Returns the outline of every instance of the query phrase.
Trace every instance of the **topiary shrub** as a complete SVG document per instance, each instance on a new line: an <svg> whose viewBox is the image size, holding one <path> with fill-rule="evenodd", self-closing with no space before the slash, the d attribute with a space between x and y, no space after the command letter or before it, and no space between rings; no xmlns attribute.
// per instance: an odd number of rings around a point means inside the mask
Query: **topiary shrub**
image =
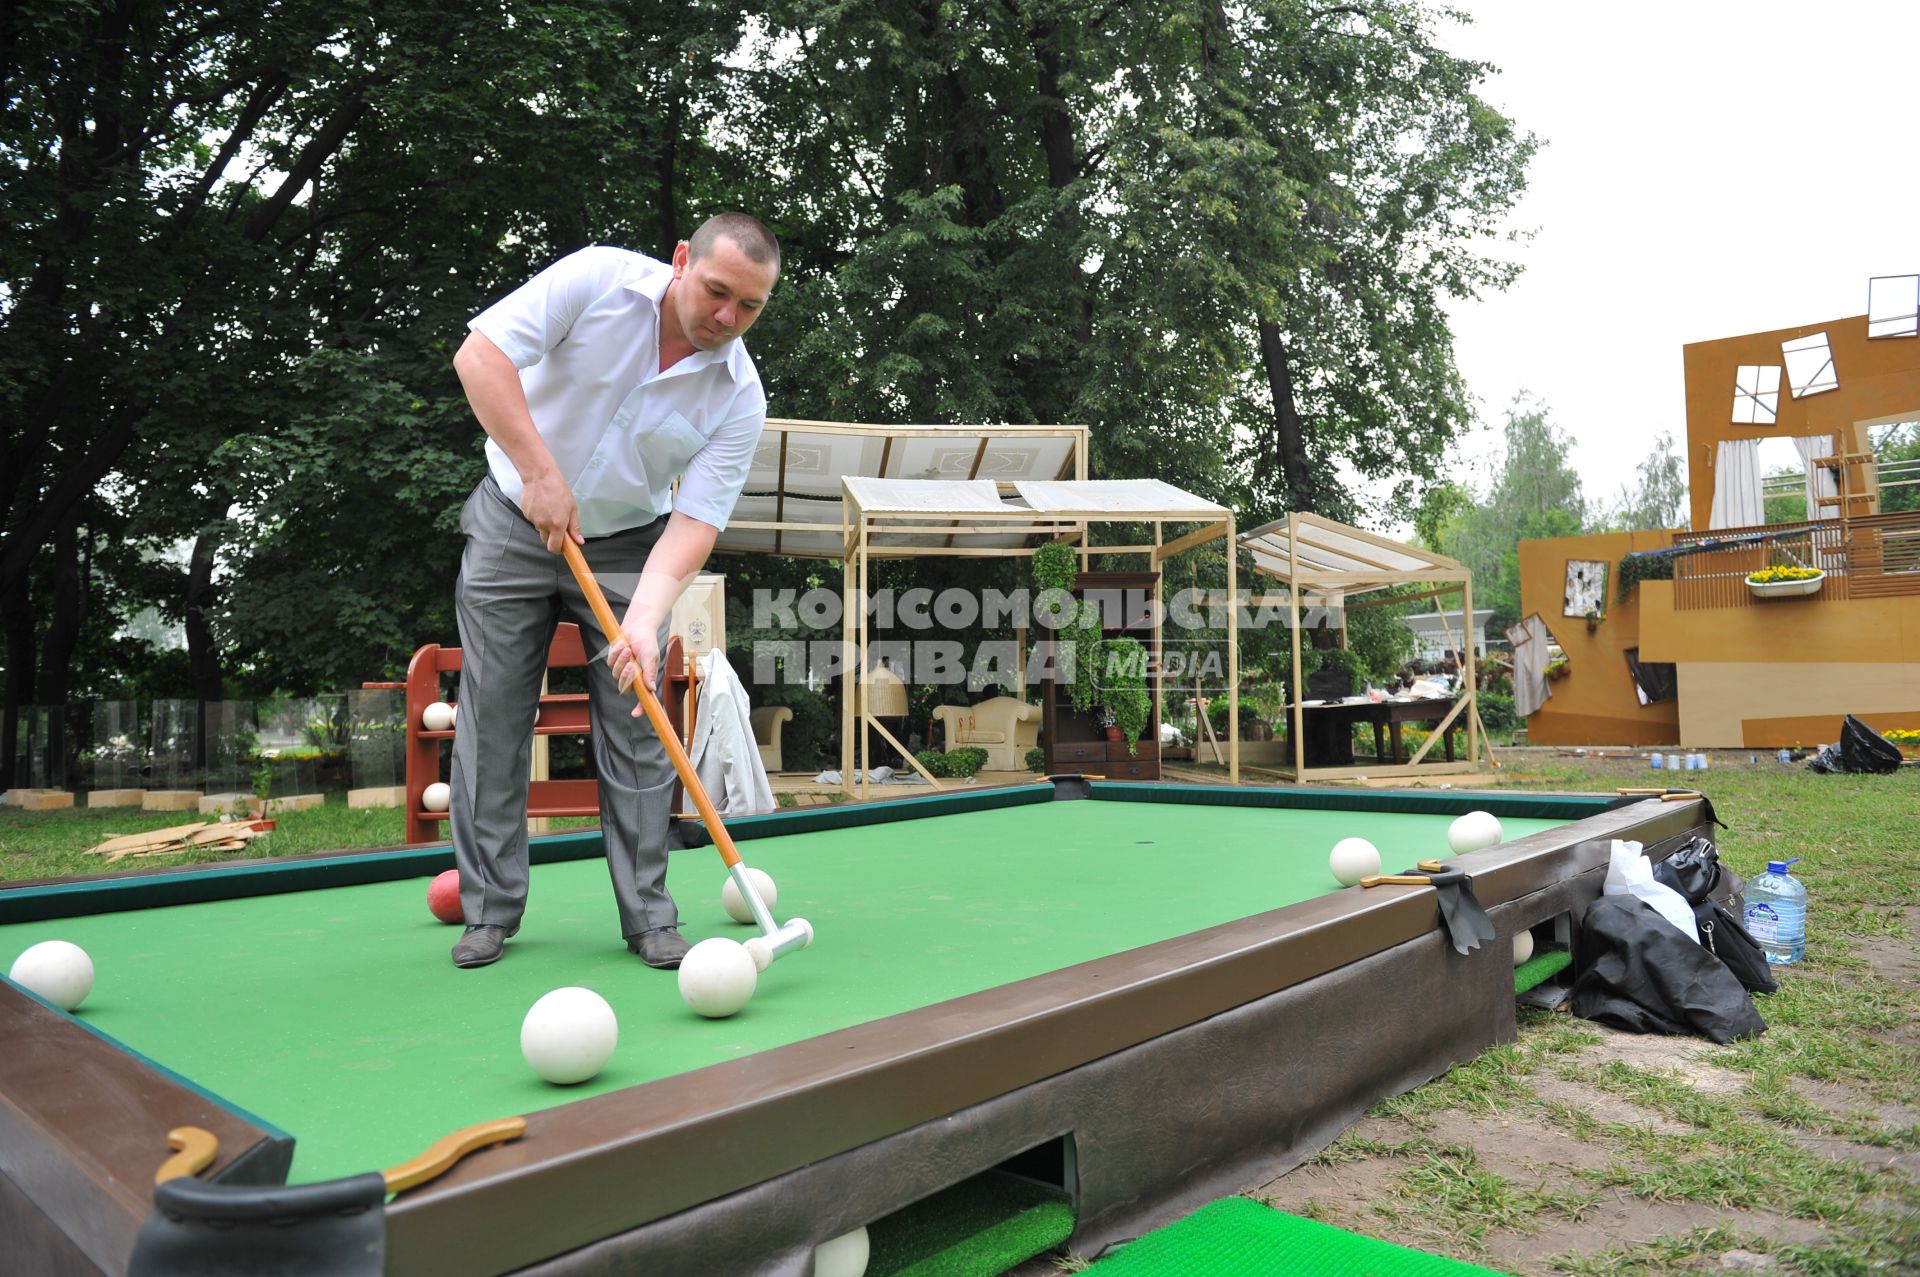
<svg viewBox="0 0 1920 1277"><path fill-rule="evenodd" d="M959 778L970 777L981 771L989 757L988 750L976 747L961 747L947 753L951 776Z"/></svg>
<svg viewBox="0 0 1920 1277"><path fill-rule="evenodd" d="M930 748L918 752L915 756L928 773L937 778L950 778L953 774L949 760L951 756L940 750Z"/></svg>
<svg viewBox="0 0 1920 1277"><path fill-rule="evenodd" d="M1043 748L1036 747L1026 751L1024 758L1027 768L1031 771L1037 773L1043 772L1045 767L1045 752Z"/></svg>

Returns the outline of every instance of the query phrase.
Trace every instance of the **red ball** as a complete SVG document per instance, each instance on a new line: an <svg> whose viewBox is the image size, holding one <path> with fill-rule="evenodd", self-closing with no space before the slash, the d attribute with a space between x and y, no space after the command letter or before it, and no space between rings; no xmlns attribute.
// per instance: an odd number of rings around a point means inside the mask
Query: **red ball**
<svg viewBox="0 0 1920 1277"><path fill-rule="evenodd" d="M450 869L436 876L429 888L427 895L427 905L433 916L443 923L454 924L463 922L464 918L460 895L460 877L457 869Z"/></svg>

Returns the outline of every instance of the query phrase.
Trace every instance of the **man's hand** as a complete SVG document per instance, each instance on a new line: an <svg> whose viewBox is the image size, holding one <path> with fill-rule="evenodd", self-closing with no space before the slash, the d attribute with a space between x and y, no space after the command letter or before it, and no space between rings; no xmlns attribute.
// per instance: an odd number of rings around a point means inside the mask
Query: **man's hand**
<svg viewBox="0 0 1920 1277"><path fill-rule="evenodd" d="M657 635L658 623L637 617L631 613L623 621L621 637L614 643L608 654L608 660L620 691L625 692L631 689L637 676L645 679L648 690L654 689L657 685L661 656ZM634 712L636 716L644 712L638 705Z"/></svg>
<svg viewBox="0 0 1920 1277"><path fill-rule="evenodd" d="M556 554L561 553L568 538L578 544L583 543L575 500L564 478L555 470L525 482L519 503L521 512L534 525L549 551Z"/></svg>

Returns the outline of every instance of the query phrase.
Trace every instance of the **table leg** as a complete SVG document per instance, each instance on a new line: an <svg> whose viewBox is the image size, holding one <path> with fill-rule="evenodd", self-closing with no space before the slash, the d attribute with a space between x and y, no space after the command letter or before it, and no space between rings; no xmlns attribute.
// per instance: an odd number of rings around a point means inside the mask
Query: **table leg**
<svg viewBox="0 0 1920 1277"><path fill-rule="evenodd" d="M1385 755L1383 751L1383 723L1376 717L1372 723L1376 761L1384 759Z"/></svg>
<svg viewBox="0 0 1920 1277"><path fill-rule="evenodd" d="M1403 745L1402 724L1396 719L1390 725L1390 734L1392 750L1392 758L1395 763L1404 763L1406 759Z"/></svg>

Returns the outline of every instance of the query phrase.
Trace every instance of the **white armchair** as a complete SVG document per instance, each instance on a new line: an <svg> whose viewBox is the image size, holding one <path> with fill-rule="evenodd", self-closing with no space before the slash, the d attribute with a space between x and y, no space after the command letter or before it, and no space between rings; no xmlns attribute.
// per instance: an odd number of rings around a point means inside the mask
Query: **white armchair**
<svg viewBox="0 0 1920 1277"><path fill-rule="evenodd" d="M970 707L946 705L934 709L933 720L941 725L945 751L950 752L961 747L975 747L987 750L988 758L984 768L999 771L1026 771L1025 753L1037 745L1041 714L1040 708L1016 698L1001 696Z"/></svg>
<svg viewBox="0 0 1920 1277"><path fill-rule="evenodd" d="M770 774L782 771L782 750L781 739L783 725L793 719L793 710L787 706L754 708L749 715L754 738L763 767Z"/></svg>

